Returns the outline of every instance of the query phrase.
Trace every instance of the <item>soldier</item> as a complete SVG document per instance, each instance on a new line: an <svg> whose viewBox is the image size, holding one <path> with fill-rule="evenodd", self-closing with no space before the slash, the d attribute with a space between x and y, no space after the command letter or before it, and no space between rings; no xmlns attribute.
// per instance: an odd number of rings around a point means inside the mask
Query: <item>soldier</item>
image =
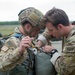
<svg viewBox="0 0 75 75"><path fill-rule="evenodd" d="M49 34L57 38L64 37L65 37L65 42L63 46L64 46L62 52L61 56L56 49L54 47L47 45L44 47L44 51L50 53L52 57L50 60L55 67L57 72L59 73L57 74L64 75L75 75L75 66L74 68L75 64L75 26L70 24L69 19L67 15L62 9L53 8L47 12L44 17L42 21L44 24L45 22L46 27L48 28Z"/></svg>
<svg viewBox="0 0 75 75"><path fill-rule="evenodd" d="M4 45L1 49L0 56L0 71L9 71L8 73L11 75L27 75L25 74L29 75L25 72L27 68L28 71L28 66L26 67L25 61L28 55L27 50L27 48L31 46L31 43L33 39L32 37L35 37L39 32L41 28L43 28L42 24L40 24L41 18L42 20L43 15L40 11L32 7L28 7L30 8L27 8L23 10L18 14L20 23L21 23L21 26L16 28L14 34L8 39L6 41Z"/></svg>

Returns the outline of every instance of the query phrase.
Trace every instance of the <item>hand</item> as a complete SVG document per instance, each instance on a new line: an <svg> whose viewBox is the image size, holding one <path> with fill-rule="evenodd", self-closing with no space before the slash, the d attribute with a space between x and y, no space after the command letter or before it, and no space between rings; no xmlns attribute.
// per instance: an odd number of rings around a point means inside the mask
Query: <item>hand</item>
<svg viewBox="0 0 75 75"><path fill-rule="evenodd" d="M44 51L47 52L51 52L54 48L55 50L55 48L49 45L47 45L43 47Z"/></svg>
<svg viewBox="0 0 75 75"><path fill-rule="evenodd" d="M41 42L39 39L38 43L37 41L35 46L40 48L41 47L43 46L42 40Z"/></svg>
<svg viewBox="0 0 75 75"><path fill-rule="evenodd" d="M33 38L28 37L30 36L25 36L27 37L24 37L21 41L19 49L19 50L22 54L26 49L30 47L31 41L32 43Z"/></svg>

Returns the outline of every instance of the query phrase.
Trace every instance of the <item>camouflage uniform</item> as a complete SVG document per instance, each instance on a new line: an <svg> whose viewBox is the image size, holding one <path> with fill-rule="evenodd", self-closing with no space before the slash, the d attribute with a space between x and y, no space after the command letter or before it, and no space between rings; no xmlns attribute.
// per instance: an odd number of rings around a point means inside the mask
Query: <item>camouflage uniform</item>
<svg viewBox="0 0 75 75"><path fill-rule="evenodd" d="M2 72L8 71L8 75L26 75L26 72L25 72L27 67L28 70L28 67L25 66L25 61L28 56L27 50L24 51L22 55L19 53L19 45L22 38L25 37L19 30L19 28L17 28L16 27L15 32L12 36L11 38L10 36L10 38L6 40L4 45L1 49L0 54L0 71L4 71ZM40 21L42 19L43 15L40 11L32 7L28 7L30 8L27 8L23 10L19 13L19 20L22 26L23 27L24 22L28 22L27 21L32 25L32 27L38 28L36 27L41 28L42 28L42 24L41 26ZM18 36L14 35L17 34L15 33L20 34L19 36L17 35ZM27 33L30 37L30 33L29 35L26 31L26 35ZM23 28L24 30L25 32L25 29ZM18 69L18 73L17 71Z"/></svg>
<svg viewBox="0 0 75 75"><path fill-rule="evenodd" d="M69 34L65 41L66 41L64 45L63 51L61 57L56 60L55 65L57 72L61 75L75 75L75 27L74 27ZM63 61L62 62L62 60L63 60Z"/></svg>
<svg viewBox="0 0 75 75"><path fill-rule="evenodd" d="M16 64L21 64L25 59L27 55L27 50L26 49L23 55L20 55L18 48L19 48L19 44L21 39L14 37L9 38L8 40L7 39L3 47L1 48L1 52L0 52L0 69L1 71L6 71L11 69L16 66ZM17 33L21 33L19 32L18 28L16 29L17 30ZM22 38L22 37L19 37ZM15 64L14 64L15 63Z"/></svg>
<svg viewBox="0 0 75 75"><path fill-rule="evenodd" d="M63 47L61 58L59 53L59 56L57 52L56 56L55 53L51 59L51 63L52 62L56 69L59 74L60 75L75 75L75 27L74 27L69 34L67 38L64 37L62 42L63 42L62 46L63 44ZM50 37L47 32L44 32L43 36L38 39L42 41L45 40L46 41L47 38L48 39L50 40L49 36ZM45 38L45 39L41 39L44 38ZM48 36L45 36L46 35ZM43 41L43 43L44 43L44 42ZM58 57L58 60L57 58ZM57 59L57 60L56 61L56 59ZM62 62L62 60L63 60L63 61ZM46 43L46 42L45 42L45 43Z"/></svg>
<svg viewBox="0 0 75 75"><path fill-rule="evenodd" d="M45 31L39 36L37 40L38 40L42 41L43 45L47 45L45 44L51 45L50 39L51 41L52 37L52 36L49 35L48 30L49 29L45 28Z"/></svg>

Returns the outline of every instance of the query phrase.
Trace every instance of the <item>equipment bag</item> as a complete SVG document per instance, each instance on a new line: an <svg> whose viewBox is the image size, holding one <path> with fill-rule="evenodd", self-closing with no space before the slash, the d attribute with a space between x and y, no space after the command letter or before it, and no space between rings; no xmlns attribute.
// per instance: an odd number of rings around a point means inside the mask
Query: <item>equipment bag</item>
<svg viewBox="0 0 75 75"><path fill-rule="evenodd" d="M56 75L57 74L53 65L50 61L51 57L51 56L43 52L41 52L37 54L35 58L35 63L36 69L35 67L36 71L36 75Z"/></svg>

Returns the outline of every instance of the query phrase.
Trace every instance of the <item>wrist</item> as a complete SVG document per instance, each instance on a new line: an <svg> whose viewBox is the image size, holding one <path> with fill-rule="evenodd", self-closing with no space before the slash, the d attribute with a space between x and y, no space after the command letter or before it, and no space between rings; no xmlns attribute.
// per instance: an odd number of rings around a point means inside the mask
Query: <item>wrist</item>
<svg viewBox="0 0 75 75"><path fill-rule="evenodd" d="M51 58L57 51L58 53L57 49L52 49L52 51L50 52Z"/></svg>
<svg viewBox="0 0 75 75"><path fill-rule="evenodd" d="M23 55L23 51L19 48L19 54L22 56Z"/></svg>
<svg viewBox="0 0 75 75"><path fill-rule="evenodd" d="M37 40L38 40L42 41L43 45L46 45L47 43L47 41L45 37L46 36L40 35Z"/></svg>
<svg viewBox="0 0 75 75"><path fill-rule="evenodd" d="M50 61L51 61L54 66L56 61L59 57L60 59L61 54L57 52L55 52L51 58Z"/></svg>
<svg viewBox="0 0 75 75"><path fill-rule="evenodd" d="M40 48L40 47L44 46L43 45L42 41L38 40L37 41L37 42L35 46Z"/></svg>

